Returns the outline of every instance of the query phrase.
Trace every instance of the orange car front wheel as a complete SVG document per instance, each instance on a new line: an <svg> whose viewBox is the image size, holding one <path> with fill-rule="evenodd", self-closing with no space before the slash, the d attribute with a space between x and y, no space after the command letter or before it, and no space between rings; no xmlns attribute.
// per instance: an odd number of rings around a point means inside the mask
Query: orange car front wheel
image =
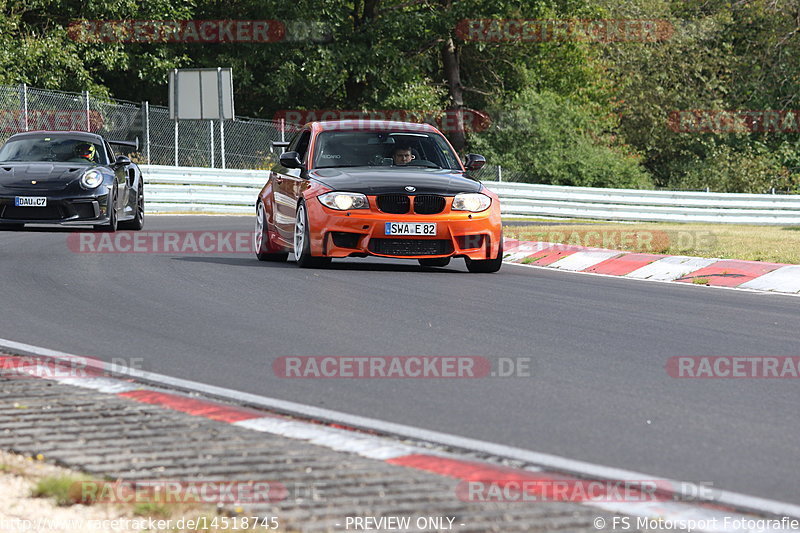
<svg viewBox="0 0 800 533"><path fill-rule="evenodd" d="M503 255L503 245L501 240L497 255L494 259L480 260L476 260L468 258L465 258L468 271L472 273L493 273L499 271L502 265Z"/></svg>
<svg viewBox="0 0 800 533"><path fill-rule="evenodd" d="M301 202L298 206L295 223L294 238L294 252L298 266L302 268L320 268L326 266L331 263L331 258L323 257L313 256L311 252L311 247L310 228L305 203Z"/></svg>
<svg viewBox="0 0 800 533"><path fill-rule="evenodd" d="M288 257L288 253L282 252L264 251L269 249L269 240L268 229L265 212L260 199L257 205L256 221L253 237L253 243L255 254L259 261L267 261L282 262L286 261Z"/></svg>

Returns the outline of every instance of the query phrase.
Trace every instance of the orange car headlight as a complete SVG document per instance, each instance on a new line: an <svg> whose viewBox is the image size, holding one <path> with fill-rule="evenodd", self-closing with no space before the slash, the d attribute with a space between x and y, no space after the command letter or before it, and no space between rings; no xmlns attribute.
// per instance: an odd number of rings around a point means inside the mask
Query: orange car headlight
<svg viewBox="0 0 800 533"><path fill-rule="evenodd" d="M452 210L468 211L473 212L480 212L488 209L491 204L491 198L488 196L481 193L460 193L455 196L452 205Z"/></svg>
<svg viewBox="0 0 800 533"><path fill-rule="evenodd" d="M352 209L369 209L369 203L367 198L364 194L356 193L334 191L318 196L319 201L324 205L332 209L344 211Z"/></svg>

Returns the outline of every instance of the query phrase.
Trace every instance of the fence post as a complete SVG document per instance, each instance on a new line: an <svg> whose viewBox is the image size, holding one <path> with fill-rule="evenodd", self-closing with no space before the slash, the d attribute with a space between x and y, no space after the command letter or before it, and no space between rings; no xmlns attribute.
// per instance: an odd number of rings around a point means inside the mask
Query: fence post
<svg viewBox="0 0 800 533"><path fill-rule="evenodd" d="M215 167L214 139L214 124L213 120L209 120L210 132L210 153L211 157L210 159L210 163L211 169Z"/></svg>
<svg viewBox="0 0 800 533"><path fill-rule="evenodd" d="M285 119L281 117L280 122L280 126L281 142L285 142Z"/></svg>
<svg viewBox="0 0 800 533"><path fill-rule="evenodd" d="M225 145L224 124L224 120L219 120L220 134L220 140L221 162L221 168L226 170L226 158Z"/></svg>
<svg viewBox="0 0 800 533"><path fill-rule="evenodd" d="M24 131L29 131L28 111L27 88L27 84L23 83L20 87L20 91L21 103L23 117L24 127Z"/></svg>
<svg viewBox="0 0 800 533"><path fill-rule="evenodd" d="M502 166L500 165L498 165L498 182L502 182Z"/></svg>
<svg viewBox="0 0 800 533"><path fill-rule="evenodd" d="M87 132L91 132L90 112L90 108L89 91L83 91L84 100L85 102L86 122Z"/></svg>
<svg viewBox="0 0 800 533"><path fill-rule="evenodd" d="M221 162L221 168L226 170L225 136L224 135L224 115L223 92L223 84L222 80L221 67L217 67L217 77L218 99L219 122L220 130L220 140Z"/></svg>
<svg viewBox="0 0 800 533"><path fill-rule="evenodd" d="M174 166L178 167L178 145L179 123L177 116L174 122Z"/></svg>
<svg viewBox="0 0 800 533"><path fill-rule="evenodd" d="M145 101L142 106L143 112L144 132L144 136L146 159L148 165L152 164L151 163L150 142L150 132L149 109L149 102Z"/></svg>

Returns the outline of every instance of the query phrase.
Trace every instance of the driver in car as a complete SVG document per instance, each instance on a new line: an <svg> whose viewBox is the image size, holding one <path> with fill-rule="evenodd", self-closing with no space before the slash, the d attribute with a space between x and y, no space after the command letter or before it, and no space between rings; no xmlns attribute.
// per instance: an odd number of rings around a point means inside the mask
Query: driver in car
<svg viewBox="0 0 800 533"><path fill-rule="evenodd" d="M392 154L393 164L396 165L406 165L412 161L415 157L412 153L411 147L407 146L400 145L395 147Z"/></svg>
<svg viewBox="0 0 800 533"><path fill-rule="evenodd" d="M95 147L92 143L84 142L76 144L73 150L73 157L72 161L91 162L96 162L96 151Z"/></svg>

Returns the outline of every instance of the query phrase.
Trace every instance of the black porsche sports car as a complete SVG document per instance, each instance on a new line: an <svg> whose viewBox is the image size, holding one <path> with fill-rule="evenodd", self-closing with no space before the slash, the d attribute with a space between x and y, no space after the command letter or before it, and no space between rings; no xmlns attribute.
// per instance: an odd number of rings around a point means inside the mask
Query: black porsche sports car
<svg viewBox="0 0 800 533"><path fill-rule="evenodd" d="M29 223L75 225L92 225L97 229L108 231L120 229L141 230L144 222L143 180L140 170L126 155L115 155L112 145L136 148L136 143L121 141L107 141L97 134L72 131L37 131L16 134L10 137L0 149L0 228L20 228Z"/></svg>

